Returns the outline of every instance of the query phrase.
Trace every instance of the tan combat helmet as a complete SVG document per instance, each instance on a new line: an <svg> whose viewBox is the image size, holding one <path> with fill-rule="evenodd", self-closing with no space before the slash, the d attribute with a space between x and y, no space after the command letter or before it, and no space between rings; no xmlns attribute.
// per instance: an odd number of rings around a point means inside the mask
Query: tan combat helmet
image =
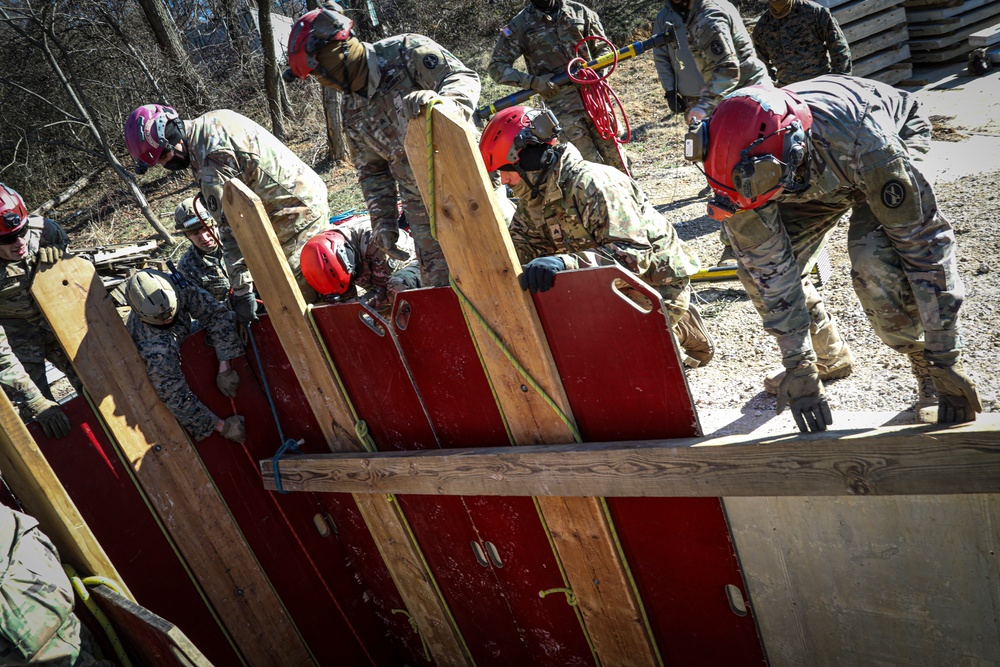
<svg viewBox="0 0 1000 667"><path fill-rule="evenodd" d="M175 225L175 230L187 234L198 232L206 225L208 215L203 204L196 204L196 197L189 197L180 202L177 206L174 213Z"/></svg>
<svg viewBox="0 0 1000 667"><path fill-rule="evenodd" d="M134 274L128 281L125 290L127 303L142 322L155 326L164 325L170 323L176 315L178 308L178 302L174 284L168 275L154 269L144 269Z"/></svg>

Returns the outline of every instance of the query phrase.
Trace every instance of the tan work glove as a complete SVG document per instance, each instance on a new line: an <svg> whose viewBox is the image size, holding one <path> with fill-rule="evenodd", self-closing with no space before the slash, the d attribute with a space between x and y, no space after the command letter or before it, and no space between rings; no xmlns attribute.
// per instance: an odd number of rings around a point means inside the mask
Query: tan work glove
<svg viewBox="0 0 1000 667"><path fill-rule="evenodd" d="M790 405L794 419L801 432L825 431L832 422L832 416L815 363L802 360L796 368L788 370L778 389L776 414L781 414L785 407Z"/></svg>
<svg viewBox="0 0 1000 667"><path fill-rule="evenodd" d="M436 91L430 90L419 90L407 94L403 97L402 104L402 109L405 116L411 119L418 117L421 113L422 109L433 101L441 102L445 100Z"/></svg>
<svg viewBox="0 0 1000 667"><path fill-rule="evenodd" d="M217 387L224 396L229 397L236 397L240 381L239 376L235 370L231 368L217 374L216 381Z"/></svg>
<svg viewBox="0 0 1000 667"><path fill-rule="evenodd" d="M57 246L46 246L39 248L38 258L41 263L48 264L53 264L63 257L65 253L65 249Z"/></svg>
<svg viewBox="0 0 1000 667"><path fill-rule="evenodd" d="M409 252L395 246L399 236L398 229L394 232L390 230L382 229L376 232L373 240L376 246L380 249L382 253L388 257L402 261L409 260Z"/></svg>
<svg viewBox="0 0 1000 667"><path fill-rule="evenodd" d="M224 420L223 426L221 432L222 436L231 441L238 443L244 443L246 440L246 434L245 417L238 415L233 415Z"/></svg>
<svg viewBox="0 0 1000 667"><path fill-rule="evenodd" d="M551 81L557 75L553 74L543 74L545 75L534 76L530 79L529 87L543 97L552 97L560 88Z"/></svg>
<svg viewBox="0 0 1000 667"><path fill-rule="evenodd" d="M31 415L41 426L46 437L51 438L62 438L69 434L71 427L70 421L58 404L42 396L28 404L27 407Z"/></svg>
<svg viewBox="0 0 1000 667"><path fill-rule="evenodd" d="M940 366L933 363L929 364L929 371L937 391L939 400L938 415L938 423L945 424L961 423L975 421L977 413L983 412L981 401L975 383L966 375L960 361L950 366Z"/></svg>

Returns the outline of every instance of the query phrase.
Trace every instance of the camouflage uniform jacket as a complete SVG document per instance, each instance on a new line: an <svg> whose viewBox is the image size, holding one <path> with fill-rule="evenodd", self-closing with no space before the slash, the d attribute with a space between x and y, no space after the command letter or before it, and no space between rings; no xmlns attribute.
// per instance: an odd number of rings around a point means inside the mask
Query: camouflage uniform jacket
<svg viewBox="0 0 1000 667"><path fill-rule="evenodd" d="M219 301L224 301L229 297L230 283L224 260L224 256L218 246L214 252L205 252L193 244L183 255L177 265L177 269L185 278L208 292Z"/></svg>
<svg viewBox="0 0 1000 667"><path fill-rule="evenodd" d="M736 8L725 0L694 0L688 14L686 26L689 45L699 69L706 83L696 107L707 114L711 113L724 96L739 88L757 84L770 85L771 81L764 63L756 56L751 38Z"/></svg>
<svg viewBox="0 0 1000 667"><path fill-rule="evenodd" d="M343 120L348 142L374 230L397 229L398 197L395 173L407 173L413 193L418 190L409 168L405 151L405 141L409 120L402 112L402 98L413 91L432 90L453 103L468 121L477 106L481 87L478 75L445 49L429 38L414 34L403 34L371 44L364 43L368 58L369 81L366 95L344 94Z"/></svg>
<svg viewBox="0 0 1000 667"><path fill-rule="evenodd" d="M218 110L209 112L192 121L185 121L185 129L194 177L201 190L207 208L220 226L223 248L234 287L251 282L241 251L223 216L223 189L226 182L236 177L259 197L273 225L279 243L283 246L314 226L326 224L328 209L326 184L318 175L285 145L257 123L233 111Z"/></svg>
<svg viewBox="0 0 1000 667"><path fill-rule="evenodd" d="M561 7L552 17L530 4L522 10L502 29L502 33L495 46L488 68L489 75L498 84L529 88L532 76L565 72L567 64L576 56L575 47L581 39L591 36L606 37L598 15L593 10L572 0L563 0ZM582 47L579 55L588 61L610 52L610 48L602 42L593 39ZM514 63L520 56L524 57L527 73L514 69Z"/></svg>
<svg viewBox="0 0 1000 667"><path fill-rule="evenodd" d="M334 229L344 234L354 254L355 267L352 276L351 285L371 296L373 307L379 307L388 303L390 298L389 291L390 280L394 274L406 267L416 264L413 240L409 234L400 234L396 246L411 255L409 260L401 261L386 256L373 241L373 233L370 223L363 217L335 225Z"/></svg>
<svg viewBox="0 0 1000 667"><path fill-rule="evenodd" d="M191 334L192 320L197 320L211 335L216 354L221 362L243 355L242 346L237 337L233 313L207 292L192 283L176 289L178 304L177 315L170 325L155 327L141 321L134 312L129 315L126 325L141 357L145 360L148 374L156 392L175 417L199 441L211 434L218 417L197 398L188 385L181 367L180 343Z"/></svg>
<svg viewBox="0 0 1000 667"><path fill-rule="evenodd" d="M19 261L0 260L0 338L0 383L14 402L30 402L41 397L42 393L35 385L12 350L7 336L16 336L32 329L25 326L25 322L38 322L41 318L41 312L30 290L33 279L38 267L38 251L41 246L57 246L65 248L69 242L67 235L57 223L39 216L29 216L28 224L29 230L25 239L28 249L26 257Z"/></svg>
<svg viewBox="0 0 1000 667"><path fill-rule="evenodd" d="M698 259L663 216L655 210L637 183L613 167L584 161L575 146L563 144L557 147L559 159L552 169L538 197L533 198L523 181L516 187L520 200L509 229L514 246L522 265L540 256L570 253L577 256L560 255L568 269L581 267L580 253L596 249L604 257L625 267L653 286L666 284L697 273L700 267Z"/></svg>
<svg viewBox="0 0 1000 667"><path fill-rule="evenodd" d="M87 667L111 664L104 661L97 661L82 647L81 624L73 612L75 599L72 586L61 566L59 554L49 538L39 528L34 517L0 506L0 587L3 591L3 613L0 617L0 666L19 666L29 664L43 664L49 667Z"/></svg>
<svg viewBox="0 0 1000 667"><path fill-rule="evenodd" d="M796 193L784 192L760 208L736 214L758 216L769 230L777 229L797 215L795 204L818 205L831 212L846 211L853 206L867 205L883 227L899 257L917 303L925 336L925 357L950 364L957 358L957 312L964 296L961 281L954 268L954 231L936 209L924 210L926 203L901 184L913 182L915 154L927 150L931 126L919 112L916 99L910 94L880 82L841 75L828 75L788 86L809 106L813 114L810 157L810 180L807 189ZM786 365L809 352L809 317L804 301L798 267L786 243L780 250L767 254L755 247L740 256L771 311L764 318L765 327L776 334ZM894 192L909 193L901 199L892 199Z"/></svg>
<svg viewBox="0 0 1000 667"><path fill-rule="evenodd" d="M768 10L759 19L753 30L752 39L758 55L767 66L777 85L781 86L813 78L827 73L851 74L852 69L850 49L843 32L829 9L809 0L792 0L791 12L782 18L777 18Z"/></svg>
<svg viewBox="0 0 1000 667"><path fill-rule="evenodd" d="M667 4L656 16L653 27L653 35L663 32L668 24L673 25L677 40L677 47L669 43L653 50L653 56L658 78L664 91L675 91L685 98L696 98L700 95L705 83L692 54L683 20L667 0Z"/></svg>

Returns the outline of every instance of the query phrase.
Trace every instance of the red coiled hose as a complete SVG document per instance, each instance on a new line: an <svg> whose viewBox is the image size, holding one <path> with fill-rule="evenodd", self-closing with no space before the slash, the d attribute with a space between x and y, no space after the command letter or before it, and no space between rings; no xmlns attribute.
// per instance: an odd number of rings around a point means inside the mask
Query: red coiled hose
<svg viewBox="0 0 1000 667"><path fill-rule="evenodd" d="M620 99L607 82L608 78L616 68L618 63L618 52L614 44L604 37L593 35L580 40L575 48L576 57L567 64L567 73L572 81L580 86L580 95L587 114L602 140L614 139L619 159L626 173L630 175L621 146L629 142L631 137L631 130L627 115ZM602 76L586 66L587 60L579 55L580 48L588 41L600 41L608 45L614 54L614 61L606 73ZM625 129L625 139L619 137L620 126L615 104L620 111ZM580 67L577 71L573 71L575 67Z"/></svg>

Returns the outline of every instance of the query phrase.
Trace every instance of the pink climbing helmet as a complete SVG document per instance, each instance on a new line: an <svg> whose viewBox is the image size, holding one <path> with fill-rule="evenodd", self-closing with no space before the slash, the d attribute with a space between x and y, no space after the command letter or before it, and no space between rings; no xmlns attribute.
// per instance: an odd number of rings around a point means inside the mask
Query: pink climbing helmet
<svg viewBox="0 0 1000 667"><path fill-rule="evenodd" d="M139 164L142 171L157 164L164 151L173 149L166 137L166 127L170 121L179 120L179 116L173 108L156 104L149 104L138 107L130 113L124 124L124 135L128 152ZM138 167L136 173L142 173Z"/></svg>

